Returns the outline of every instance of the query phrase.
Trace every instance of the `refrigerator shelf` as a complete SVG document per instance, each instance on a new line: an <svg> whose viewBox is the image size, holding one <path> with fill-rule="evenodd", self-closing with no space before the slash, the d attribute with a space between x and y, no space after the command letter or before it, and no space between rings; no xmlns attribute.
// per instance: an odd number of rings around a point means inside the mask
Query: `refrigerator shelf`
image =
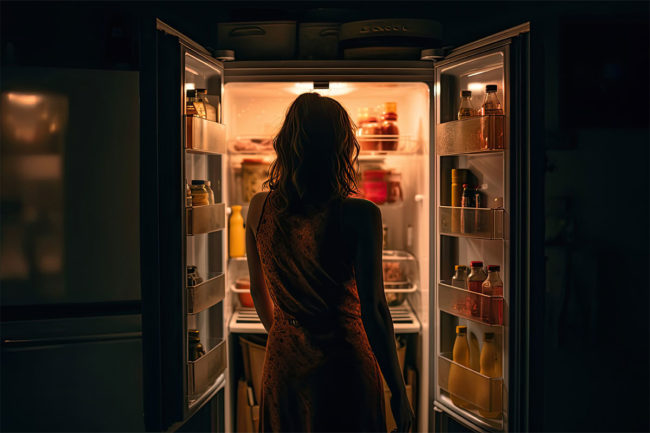
<svg viewBox="0 0 650 433"><path fill-rule="evenodd" d="M188 386L188 395L190 401L199 397L211 387L226 368L227 356L227 348L226 341L222 339L213 338L209 340L210 349L207 353L196 360L187 362Z"/></svg>
<svg viewBox="0 0 650 433"><path fill-rule="evenodd" d="M266 333L266 332L254 308L242 308L236 310L233 314L229 323L229 328L231 333ZM393 325L395 333L418 333L420 330L420 323L409 304L406 302L399 306L389 308L393 321Z"/></svg>
<svg viewBox="0 0 650 433"><path fill-rule="evenodd" d="M402 282L384 282L384 289L386 293L412 293L418 290L416 285L408 281ZM250 293L250 289L238 289L235 284L230 284L230 291L237 294L242 293Z"/></svg>
<svg viewBox="0 0 650 433"><path fill-rule="evenodd" d="M186 224L187 235L193 235L213 232L224 229L226 220L225 215L226 210L225 203L218 203L211 205L186 207Z"/></svg>
<svg viewBox="0 0 650 433"><path fill-rule="evenodd" d="M226 129L224 124L193 116L186 116L186 124L185 133L186 131L185 147L188 152L207 154L215 154L217 155L226 153Z"/></svg>
<svg viewBox="0 0 650 433"><path fill-rule="evenodd" d="M412 136L406 135L362 135L356 137L361 147L361 154L381 155L400 154L414 154L417 150L417 141Z"/></svg>
<svg viewBox="0 0 650 433"><path fill-rule="evenodd" d="M223 300L225 295L225 277L223 273L220 273L207 280L197 285L187 287L187 308L188 314L196 314L215 305Z"/></svg>
<svg viewBox="0 0 650 433"><path fill-rule="evenodd" d="M439 216L440 234L449 236L488 239L504 239L504 232L505 210L501 209L479 208L469 208L445 206L439 206Z"/></svg>
<svg viewBox="0 0 650 433"><path fill-rule="evenodd" d="M503 377L491 378L453 361L451 353L442 353L438 358L438 383L441 388L452 395L470 403L478 409L489 412L502 412L502 395ZM452 385L451 390L449 384L450 373L456 377L456 386Z"/></svg>
<svg viewBox="0 0 650 433"><path fill-rule="evenodd" d="M437 150L439 155L457 155L462 154L501 151L505 148L504 136L505 124L505 115L488 115L486 116L478 116L466 119L447 122L437 125L436 136Z"/></svg>
<svg viewBox="0 0 650 433"><path fill-rule="evenodd" d="M441 281L438 285L438 302L440 310L458 317L465 318L489 326L503 326L504 308L504 298L501 296L490 296L460 288L452 286L449 281Z"/></svg>

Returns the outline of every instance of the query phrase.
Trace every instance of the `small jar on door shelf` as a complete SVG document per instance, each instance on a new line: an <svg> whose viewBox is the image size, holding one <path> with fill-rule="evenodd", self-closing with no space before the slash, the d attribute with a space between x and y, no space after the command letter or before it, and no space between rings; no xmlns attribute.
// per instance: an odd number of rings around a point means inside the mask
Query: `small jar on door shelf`
<svg viewBox="0 0 650 433"><path fill-rule="evenodd" d="M210 204L209 201L209 193L205 186L205 180L192 180L190 188L192 197L192 206L201 206Z"/></svg>

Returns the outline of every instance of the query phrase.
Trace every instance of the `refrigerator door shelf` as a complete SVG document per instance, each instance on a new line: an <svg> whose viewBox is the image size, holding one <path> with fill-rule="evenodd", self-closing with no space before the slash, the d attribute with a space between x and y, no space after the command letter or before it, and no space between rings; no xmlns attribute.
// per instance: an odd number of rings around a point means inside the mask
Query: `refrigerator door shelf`
<svg viewBox="0 0 650 433"><path fill-rule="evenodd" d="M211 278L197 285L187 287L187 308L188 314L196 314L215 305L223 300L225 295L225 277L223 273L220 273L215 275Z"/></svg>
<svg viewBox="0 0 650 433"><path fill-rule="evenodd" d="M504 150L505 146L504 132L505 124L505 115L486 115L442 123L436 126L436 142L438 154L442 156L500 151Z"/></svg>
<svg viewBox="0 0 650 433"><path fill-rule="evenodd" d="M440 310L446 312L455 316L465 318L489 326L503 326L504 316L504 299L502 296L490 296L460 288L452 286L448 281L441 281L438 286L438 302Z"/></svg>
<svg viewBox="0 0 650 433"><path fill-rule="evenodd" d="M239 308L234 312L230 321L229 328L231 333L266 333L266 332L254 308ZM420 323L407 301L399 306L389 307L393 322L394 332L400 334L411 333L418 333L420 330Z"/></svg>
<svg viewBox="0 0 650 433"><path fill-rule="evenodd" d="M493 378L483 375L476 371L455 362L451 359L452 353L443 353L438 358L439 371L438 376L438 385L444 390L451 393L449 383L450 373L456 378L456 386L453 386L454 390L454 395L465 401L470 403L478 409L487 412L502 412L502 399L503 377Z"/></svg>
<svg viewBox="0 0 650 433"><path fill-rule="evenodd" d="M225 125L198 117L192 116L186 116L186 137L185 146L187 151L192 153L211 154L217 155L226 153L226 134Z"/></svg>
<svg viewBox="0 0 650 433"><path fill-rule="evenodd" d="M225 340L213 338L209 340L211 348L206 354L194 361L188 361L187 366L188 382L187 380L188 390L187 388L189 402L196 400L212 386L226 368L227 356L227 346Z"/></svg>
<svg viewBox="0 0 650 433"><path fill-rule="evenodd" d="M226 211L225 207L225 203L217 203L217 204L201 206L186 207L186 215L187 235L193 235L213 232L224 229L226 220L225 215Z"/></svg>
<svg viewBox="0 0 650 433"><path fill-rule="evenodd" d="M469 208L445 206L439 206L439 213L440 234L449 236L488 239L504 239L504 231L505 209L478 208Z"/></svg>

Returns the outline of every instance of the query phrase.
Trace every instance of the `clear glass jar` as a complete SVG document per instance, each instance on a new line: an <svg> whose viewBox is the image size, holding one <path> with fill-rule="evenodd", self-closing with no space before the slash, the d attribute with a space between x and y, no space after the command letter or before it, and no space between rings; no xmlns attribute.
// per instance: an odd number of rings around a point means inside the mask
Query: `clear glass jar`
<svg viewBox="0 0 650 433"><path fill-rule="evenodd" d="M497 94L497 85L486 85L486 91L483 103L480 109L480 116L491 115L503 115L503 111L499 100Z"/></svg>
<svg viewBox="0 0 650 433"><path fill-rule="evenodd" d="M467 282L468 290L477 293L482 293L482 285L487 276L483 268L483 261L471 261L471 271L468 277ZM480 317L481 301L481 296L476 296L470 295L470 314L475 317Z"/></svg>
<svg viewBox="0 0 650 433"><path fill-rule="evenodd" d="M471 100L472 92L468 90L461 90L461 100L459 109L458 114L458 119L460 120L476 116L476 111L473 106Z"/></svg>
<svg viewBox="0 0 650 433"><path fill-rule="evenodd" d="M192 180L192 183L190 187L192 198L192 206L201 206L209 204L209 194L205 186L205 181L201 180Z"/></svg>
<svg viewBox="0 0 650 433"><path fill-rule="evenodd" d="M205 110L205 116L204 117L208 120L216 122L217 120L217 110L215 106L210 103L208 98L207 89L196 89L198 99L201 101Z"/></svg>
<svg viewBox="0 0 650 433"><path fill-rule="evenodd" d="M211 181L207 180L205 182L205 186L206 190L208 193L208 198L209 204L215 204L214 193L211 187Z"/></svg>
<svg viewBox="0 0 650 433"><path fill-rule="evenodd" d="M468 270L466 265L455 265L455 273L451 281L451 285L466 290L467 286Z"/></svg>
<svg viewBox="0 0 650 433"><path fill-rule="evenodd" d="M498 324L503 324L503 298L499 298L503 296L503 282L499 274L500 270L500 265L488 265L488 271L487 276L481 287L483 294L491 297L495 297L497 299L492 299L482 296L481 315L482 320L489 323Z"/></svg>

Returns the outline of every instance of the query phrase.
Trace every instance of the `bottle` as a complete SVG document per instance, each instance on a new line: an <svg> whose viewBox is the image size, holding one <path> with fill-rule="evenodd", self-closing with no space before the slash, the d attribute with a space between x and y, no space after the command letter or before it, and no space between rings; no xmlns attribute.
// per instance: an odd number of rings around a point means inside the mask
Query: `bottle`
<svg viewBox="0 0 650 433"><path fill-rule="evenodd" d="M481 318L484 322L492 324L503 324L503 282L500 277L499 273L500 269L500 265L487 265L488 273L486 278L482 284L482 294L495 298L482 297L481 314Z"/></svg>
<svg viewBox="0 0 650 433"><path fill-rule="evenodd" d="M480 355L479 340L474 332L468 332L468 336L470 356L470 368L475 371L480 372Z"/></svg>
<svg viewBox="0 0 650 433"><path fill-rule="evenodd" d="M497 96L497 85L491 84L493 85L486 85L486 91L483 103L480 110L480 116L491 115L503 115L503 111L499 100Z"/></svg>
<svg viewBox="0 0 650 433"><path fill-rule="evenodd" d="M201 356L205 355L205 351L200 341L199 331L195 329L188 329L188 357L190 361L194 361L201 357Z"/></svg>
<svg viewBox="0 0 650 433"><path fill-rule="evenodd" d="M211 187L211 181L207 180L206 180L204 184L207 192L208 194L208 198L209 204L215 204L214 195L214 193Z"/></svg>
<svg viewBox="0 0 650 433"><path fill-rule="evenodd" d="M494 333L488 332L484 334L484 341L480 356L480 373L491 378L497 378L502 376L502 368L499 350L496 344ZM490 395L491 391L488 387L482 386L477 388L477 401L490 401ZM501 415L501 411L485 411L479 409L479 413L484 417L489 418L499 418ZM492 401L494 407L501 407L501 402L496 402Z"/></svg>
<svg viewBox="0 0 650 433"><path fill-rule="evenodd" d="M460 120L476 116L476 111L472 105L471 100L472 93L468 90L461 90L461 100L459 109L458 114L458 119Z"/></svg>
<svg viewBox="0 0 650 433"><path fill-rule="evenodd" d="M196 90L194 89L190 89L186 91L186 115L189 116L198 116L198 114L194 105L194 103L196 99Z"/></svg>
<svg viewBox="0 0 650 433"><path fill-rule="evenodd" d="M205 186L205 180L192 180L190 188L192 197L192 206L201 206L209 204L209 194Z"/></svg>
<svg viewBox="0 0 650 433"><path fill-rule="evenodd" d="M193 89L187 91L192 93L192 98L191 102L193 107L194 116L197 116L206 119L206 109L200 93L199 90L205 90L203 89Z"/></svg>
<svg viewBox="0 0 650 433"><path fill-rule="evenodd" d="M452 286L467 290L467 276L468 278L467 269L467 265L455 265L454 270L455 268L455 274L452 278L451 283Z"/></svg>
<svg viewBox="0 0 650 433"><path fill-rule="evenodd" d="M474 224L475 219L473 215L474 211L467 209L461 209L460 220L460 232L463 233L468 234L473 232ZM475 191L471 186L467 184L463 184L463 189L461 201L461 207L466 208L475 208Z"/></svg>
<svg viewBox="0 0 650 433"><path fill-rule="evenodd" d="M190 187L186 180L185 184L186 194L185 206L187 207L191 207L193 202L192 201L192 196Z"/></svg>
<svg viewBox="0 0 650 433"><path fill-rule="evenodd" d="M366 150L380 150L380 143L377 139L377 135L381 135L381 126L378 120L377 111L373 108L365 108L364 115L365 113L365 121L363 125L362 132L362 136L370 136L375 139L368 138L364 139L365 143L364 148Z"/></svg>
<svg viewBox="0 0 650 433"><path fill-rule="evenodd" d="M241 206L237 205L232 205L232 214L229 220L229 251L230 257L245 257L245 238L244 221L241 212Z"/></svg>
<svg viewBox="0 0 650 433"><path fill-rule="evenodd" d="M397 115L396 102L385 102L383 108L381 130L381 134L390 136L391 137L381 139L380 150L391 151L397 150L399 142L398 137L399 133L399 129L397 125Z"/></svg>
<svg viewBox="0 0 650 433"><path fill-rule="evenodd" d="M463 185L468 183L470 171L466 169L451 169L451 207L461 208L463 191ZM452 209L451 222L451 233L460 233L460 221L461 209Z"/></svg>
<svg viewBox="0 0 650 433"><path fill-rule="evenodd" d="M457 406L468 409L472 405L460 396L467 396L471 394L468 372L452 363L450 366L448 382L448 388L452 402ZM470 357L466 326L456 326L456 338L453 347L452 357L453 361L465 367L470 368Z"/></svg>
<svg viewBox="0 0 650 433"><path fill-rule="evenodd" d="M485 280L488 277L483 269L483 261L471 261L471 271L468 277L468 290L477 293L482 293L482 284ZM476 317L480 317L481 299L481 295L474 295L470 294L470 303L469 307L471 316Z"/></svg>
<svg viewBox="0 0 650 433"><path fill-rule="evenodd" d="M473 233L479 233L483 230L483 226L481 223L481 212L477 209L481 208L482 202L483 202L482 198L482 194L480 191L480 186L476 186L474 189L474 206L477 210L474 211L474 220Z"/></svg>
<svg viewBox="0 0 650 433"><path fill-rule="evenodd" d="M207 93L207 89L196 89L198 99L202 102L205 109L205 115L204 117L208 120L216 122L217 120L217 111L216 107L209 102Z"/></svg>

